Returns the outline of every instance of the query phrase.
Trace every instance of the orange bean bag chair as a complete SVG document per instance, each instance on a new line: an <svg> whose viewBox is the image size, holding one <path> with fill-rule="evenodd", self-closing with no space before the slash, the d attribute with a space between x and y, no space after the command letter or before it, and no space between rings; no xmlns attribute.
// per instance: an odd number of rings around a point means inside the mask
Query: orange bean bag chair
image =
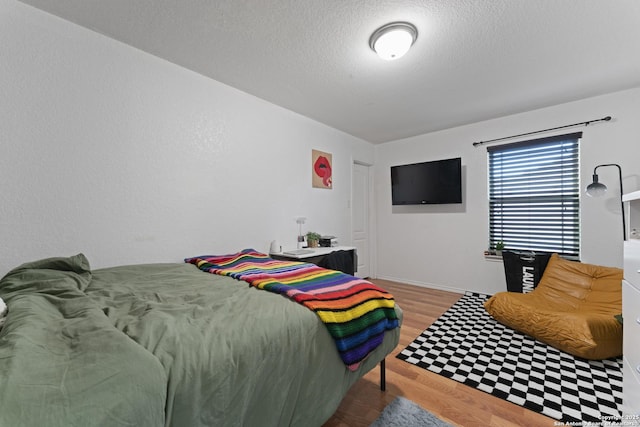
<svg viewBox="0 0 640 427"><path fill-rule="evenodd" d="M584 359L600 360L622 355L622 326L614 316L622 312L622 288L623 269L601 266L565 260L553 253L538 285L532 292L525 294L509 292L497 293L484 303L484 308L499 322L565 352Z"/></svg>

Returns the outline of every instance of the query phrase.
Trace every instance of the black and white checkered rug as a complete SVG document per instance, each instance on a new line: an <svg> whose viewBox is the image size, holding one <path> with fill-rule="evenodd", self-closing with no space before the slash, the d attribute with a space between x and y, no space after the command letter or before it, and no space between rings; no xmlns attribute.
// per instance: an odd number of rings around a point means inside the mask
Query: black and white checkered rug
<svg viewBox="0 0 640 427"><path fill-rule="evenodd" d="M493 319L482 306L488 295L467 292L464 296L401 352L396 356L402 360L563 422L588 422L599 423L605 420L619 420L622 403L622 358L593 361L576 358L502 325Z"/></svg>

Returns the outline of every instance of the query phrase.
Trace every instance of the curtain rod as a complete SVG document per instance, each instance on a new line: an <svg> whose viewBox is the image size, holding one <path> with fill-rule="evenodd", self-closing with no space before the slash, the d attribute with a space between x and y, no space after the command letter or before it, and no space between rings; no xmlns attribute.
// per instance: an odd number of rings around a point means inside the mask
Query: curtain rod
<svg viewBox="0 0 640 427"><path fill-rule="evenodd" d="M603 118L577 123L567 125L541 130L524 133L505 137L493 139L485 141L474 142L473 145L475 147L488 143L509 139L524 136L555 130L582 125L587 126L592 123L602 121L609 121L613 118L611 116L607 116Z"/></svg>

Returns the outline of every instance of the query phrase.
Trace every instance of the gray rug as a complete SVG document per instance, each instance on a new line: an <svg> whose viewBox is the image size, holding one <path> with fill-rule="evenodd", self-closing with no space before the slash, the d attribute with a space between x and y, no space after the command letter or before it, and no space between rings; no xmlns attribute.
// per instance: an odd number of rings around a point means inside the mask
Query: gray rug
<svg viewBox="0 0 640 427"><path fill-rule="evenodd" d="M446 423L408 399L401 397L396 397L382 412L378 419L373 422L370 427L454 427L450 424Z"/></svg>

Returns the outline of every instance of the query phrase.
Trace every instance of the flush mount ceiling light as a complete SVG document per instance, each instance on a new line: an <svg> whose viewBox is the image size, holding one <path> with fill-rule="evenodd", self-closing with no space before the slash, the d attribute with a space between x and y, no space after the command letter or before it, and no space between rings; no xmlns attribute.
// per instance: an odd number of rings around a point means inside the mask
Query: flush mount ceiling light
<svg viewBox="0 0 640 427"><path fill-rule="evenodd" d="M417 38L417 30L415 26L407 22L394 22L385 25L377 29L371 36L369 42L370 47L384 60L394 60L399 58L406 54Z"/></svg>

